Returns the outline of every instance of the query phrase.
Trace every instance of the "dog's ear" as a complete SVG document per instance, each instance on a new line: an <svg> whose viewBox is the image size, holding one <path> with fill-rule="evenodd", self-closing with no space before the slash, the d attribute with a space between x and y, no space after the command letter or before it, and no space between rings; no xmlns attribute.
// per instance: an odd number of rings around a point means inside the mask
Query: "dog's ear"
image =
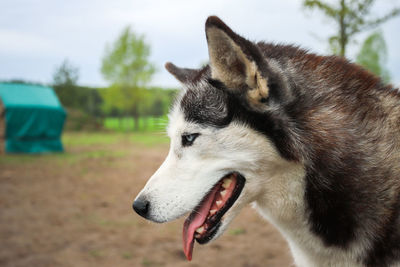
<svg viewBox="0 0 400 267"><path fill-rule="evenodd" d="M184 84L184 83L188 83L194 80L197 75L199 74L199 70L196 69L180 68L173 64L173 63L168 62L165 64L165 68L179 81Z"/></svg>
<svg viewBox="0 0 400 267"><path fill-rule="evenodd" d="M225 24L218 17L212 16L206 20L206 32L212 78L218 80L224 84L227 88L235 93L245 94L249 102L258 106L267 100L269 95L268 80L266 73L267 64L264 59L258 47L253 43L236 34Z"/></svg>

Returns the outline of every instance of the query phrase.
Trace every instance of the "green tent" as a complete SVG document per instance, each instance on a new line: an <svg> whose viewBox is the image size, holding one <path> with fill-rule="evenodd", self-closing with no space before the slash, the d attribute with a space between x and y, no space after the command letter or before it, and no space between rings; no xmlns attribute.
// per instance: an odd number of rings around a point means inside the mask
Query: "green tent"
<svg viewBox="0 0 400 267"><path fill-rule="evenodd" d="M0 109L0 116L2 117L4 126L3 133L5 144L5 151L11 153L31 153L60 152L64 150L60 139L66 115L65 111L52 88L37 85L9 83L0 83L0 102L2 102L3 110Z"/></svg>

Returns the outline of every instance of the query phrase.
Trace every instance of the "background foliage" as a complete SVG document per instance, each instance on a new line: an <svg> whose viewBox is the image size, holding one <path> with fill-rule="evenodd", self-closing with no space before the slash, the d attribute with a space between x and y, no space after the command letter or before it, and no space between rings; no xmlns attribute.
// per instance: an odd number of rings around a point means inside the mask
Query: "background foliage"
<svg viewBox="0 0 400 267"><path fill-rule="evenodd" d="M317 10L321 12L332 22L334 22L335 28L335 33L328 38L329 46L332 52L341 56L346 56L347 47L349 43L351 43L358 34L375 28L392 18L400 14L400 8L394 8L385 15L377 16L372 14L372 11L375 0L338 0L334 1L312 0L303 0L303 4L304 8L312 10Z"/></svg>

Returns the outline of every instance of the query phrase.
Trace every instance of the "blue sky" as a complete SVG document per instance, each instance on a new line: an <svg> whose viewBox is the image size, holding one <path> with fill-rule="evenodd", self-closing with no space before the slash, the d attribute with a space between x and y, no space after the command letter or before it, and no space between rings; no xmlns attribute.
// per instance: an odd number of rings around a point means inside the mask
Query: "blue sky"
<svg viewBox="0 0 400 267"><path fill-rule="evenodd" d="M132 0L71 0L67 1L55 0L1 0L0 5L0 80L20 78L43 83L51 83L54 69L66 58L80 69L80 84L91 86L107 86L107 82L103 79L100 72L101 60L106 46L115 40L125 26L131 25L135 32L145 34L147 42L151 45L151 60L159 69L152 82L153 86L176 87L180 86L163 68L164 62L171 61L181 67L197 67L208 59L204 28L204 23L208 15L217 15L238 33L252 40L262 40L275 42L294 43L318 53L328 54L326 39L334 30L334 25L317 12L305 12L301 7L301 0L245 0L241 1L227 0L204 0L200 1L180 0L144 0L140 1ZM388 68L395 84L400 85L400 16L384 24L382 28L389 52ZM384 13L400 3L396 0L385 0L374 6L373 12L378 15ZM356 43L350 46L348 56L353 60L366 34L360 34Z"/></svg>

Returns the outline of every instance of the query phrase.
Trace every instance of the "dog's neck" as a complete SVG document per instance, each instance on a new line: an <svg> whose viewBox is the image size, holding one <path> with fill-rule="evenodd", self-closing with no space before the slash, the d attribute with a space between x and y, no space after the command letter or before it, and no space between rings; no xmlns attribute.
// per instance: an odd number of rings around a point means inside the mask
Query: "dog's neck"
<svg viewBox="0 0 400 267"><path fill-rule="evenodd" d="M304 199L305 185L305 170L301 164L291 163L286 166L282 166L282 173L278 169L275 177L269 177L268 179L275 184L266 183L267 187L263 189L263 192L258 199L254 202L254 206L259 213L272 224L278 228L287 241L294 257L296 266L327 266L327 262L333 264L328 266L361 266L357 261L357 251L362 248L353 248L346 251L338 248L326 247L323 243L323 241L311 232L308 222L308 215L306 211L306 203Z"/></svg>

